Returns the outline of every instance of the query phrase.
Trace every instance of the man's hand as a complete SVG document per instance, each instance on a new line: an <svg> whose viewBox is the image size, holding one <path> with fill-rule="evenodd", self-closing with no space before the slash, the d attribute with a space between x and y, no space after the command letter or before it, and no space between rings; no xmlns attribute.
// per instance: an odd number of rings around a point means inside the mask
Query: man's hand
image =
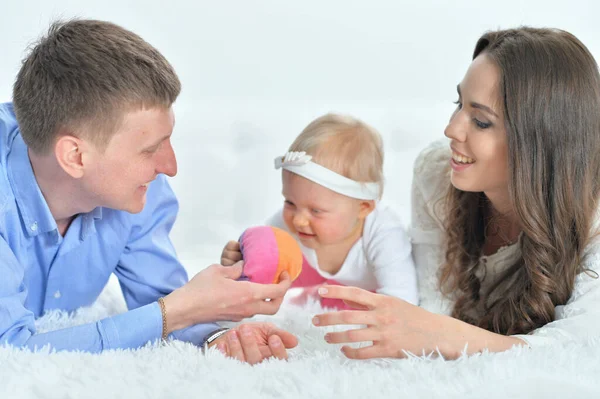
<svg viewBox="0 0 600 399"><path fill-rule="evenodd" d="M226 266L231 266L238 262L238 261L242 260L242 254L240 250L240 246L239 242L235 241L229 241L223 249L221 257L221 265Z"/></svg>
<svg viewBox="0 0 600 399"><path fill-rule="evenodd" d="M216 346L225 355L250 364L256 364L267 358L274 357L280 359L287 359L287 349L297 346L298 342L297 338L289 332L280 329L269 323L248 323L239 325L234 328L213 342L210 347Z"/></svg>
<svg viewBox="0 0 600 399"><path fill-rule="evenodd" d="M169 333L195 324L219 321L238 321L259 314L271 315L276 313L279 309L285 294L291 285L291 281L287 272L282 273L279 284L261 284L244 281L235 281L242 275L242 261L228 268L220 265L212 265L198 273L185 285L166 296L164 300L167 313L167 328Z"/></svg>

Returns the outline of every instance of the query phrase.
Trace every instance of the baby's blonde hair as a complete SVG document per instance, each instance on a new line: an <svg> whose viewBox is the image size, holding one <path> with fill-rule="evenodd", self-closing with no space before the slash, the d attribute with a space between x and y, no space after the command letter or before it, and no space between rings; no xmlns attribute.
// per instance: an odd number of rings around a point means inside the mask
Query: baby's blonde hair
<svg viewBox="0 0 600 399"><path fill-rule="evenodd" d="M316 119L306 126L290 147L288 151L303 151L312 156L312 161L348 178L360 182L379 182L381 187L379 195L380 199L383 192L383 164L384 158L383 141L379 133L373 128L360 120L350 116L330 113Z"/></svg>

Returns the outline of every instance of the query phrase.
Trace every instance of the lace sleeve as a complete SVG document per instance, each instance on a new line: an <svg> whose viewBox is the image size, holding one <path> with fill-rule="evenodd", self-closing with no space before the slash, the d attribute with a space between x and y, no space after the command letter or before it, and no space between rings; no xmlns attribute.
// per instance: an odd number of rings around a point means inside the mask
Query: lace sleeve
<svg viewBox="0 0 600 399"><path fill-rule="evenodd" d="M412 211L411 226L409 232L411 239L413 257L417 273L420 306L434 313L450 314L453 303L441 294L438 285L438 271L444 259L444 234L438 206L447 186L449 177L448 172L449 146L443 142L435 142L420 153L415 162L411 196L411 207Z"/></svg>
<svg viewBox="0 0 600 399"><path fill-rule="evenodd" d="M552 343L557 341L578 340L600 336L600 277L600 247L588 252L583 262L584 269L588 272L582 272L576 277L574 289L568 302L563 306L557 306L555 312L555 321L535 330L527 335L515 335L533 347Z"/></svg>

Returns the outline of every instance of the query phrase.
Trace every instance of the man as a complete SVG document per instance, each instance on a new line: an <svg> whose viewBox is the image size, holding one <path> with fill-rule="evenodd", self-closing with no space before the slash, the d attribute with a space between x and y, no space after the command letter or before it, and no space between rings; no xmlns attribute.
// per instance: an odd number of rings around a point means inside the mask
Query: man
<svg viewBox="0 0 600 399"><path fill-rule="evenodd" d="M175 121L172 106L180 91L180 82L172 67L160 53L137 35L111 23L89 20L75 20L62 24L56 23L31 51L18 73L13 92L13 104L0 105L0 289L0 343L32 348L48 345L57 350L81 350L96 352L116 348L137 348L150 341L170 337L202 345L208 342L234 358L254 363L271 356L286 358L286 349L298 344L294 336L266 323L242 324L224 334L215 321L230 320L237 321L255 314L272 314L277 311L290 282L287 276L277 285L260 285L235 280L241 275L241 264L232 268L213 265L199 273L188 283L185 269L178 261L168 236L176 217L178 203L164 175L174 176L178 168L170 139ZM40 334L35 333L34 319L51 309L73 310L94 303L112 272L118 277L129 311L91 324Z"/></svg>

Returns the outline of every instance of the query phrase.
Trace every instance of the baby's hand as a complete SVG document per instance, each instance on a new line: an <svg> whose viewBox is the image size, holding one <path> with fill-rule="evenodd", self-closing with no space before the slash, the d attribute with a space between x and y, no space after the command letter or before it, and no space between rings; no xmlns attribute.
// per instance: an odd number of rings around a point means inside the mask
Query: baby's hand
<svg viewBox="0 0 600 399"><path fill-rule="evenodd" d="M226 266L231 266L242 259L242 254L241 254L239 242L235 241L229 241L225 246L222 252L221 259L221 265Z"/></svg>

